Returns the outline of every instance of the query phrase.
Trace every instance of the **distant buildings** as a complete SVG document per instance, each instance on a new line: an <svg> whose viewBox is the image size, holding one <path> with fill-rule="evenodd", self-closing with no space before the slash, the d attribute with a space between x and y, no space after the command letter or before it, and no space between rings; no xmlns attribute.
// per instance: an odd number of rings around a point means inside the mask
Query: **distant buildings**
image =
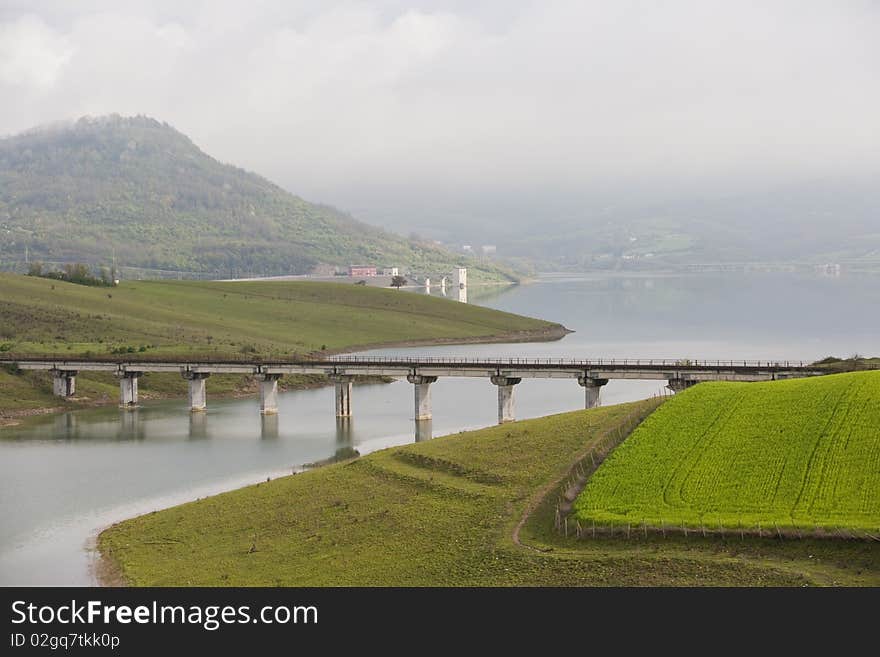
<svg viewBox="0 0 880 657"><path fill-rule="evenodd" d="M349 276L354 277L373 277L377 276L377 268L374 266L359 265L357 266L353 265L349 267Z"/></svg>
<svg viewBox="0 0 880 657"><path fill-rule="evenodd" d="M484 255L491 255L497 253L497 247L494 245L482 245L481 250Z"/></svg>

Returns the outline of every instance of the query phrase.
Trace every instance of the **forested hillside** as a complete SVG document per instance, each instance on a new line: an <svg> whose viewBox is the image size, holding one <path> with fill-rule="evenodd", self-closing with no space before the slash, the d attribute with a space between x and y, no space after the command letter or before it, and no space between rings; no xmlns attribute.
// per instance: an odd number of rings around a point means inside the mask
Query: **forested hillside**
<svg viewBox="0 0 880 657"><path fill-rule="evenodd" d="M119 265L212 273L225 277L246 274L303 274L322 264L345 266L363 263L410 268L416 271L441 271L464 260L430 244L407 239L357 221L334 208L310 203L251 173L215 160L170 126L150 118L109 116L36 130L0 140L0 265L24 259L26 249L31 260L108 264L114 255ZM511 277L510 273L494 266L465 262L491 278Z"/></svg>

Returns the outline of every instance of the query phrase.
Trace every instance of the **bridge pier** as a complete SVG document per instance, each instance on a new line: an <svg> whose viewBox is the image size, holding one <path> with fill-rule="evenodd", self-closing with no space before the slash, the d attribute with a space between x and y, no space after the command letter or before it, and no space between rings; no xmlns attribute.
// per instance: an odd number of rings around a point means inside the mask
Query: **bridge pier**
<svg viewBox="0 0 880 657"><path fill-rule="evenodd" d="M515 421L514 402L514 386L521 382L521 378L494 375L490 377L491 382L498 387L498 423L500 424Z"/></svg>
<svg viewBox="0 0 880 657"><path fill-rule="evenodd" d="M120 391L120 408L132 410L136 409L138 405L138 379L142 373L140 372L126 372L119 375Z"/></svg>
<svg viewBox="0 0 880 657"><path fill-rule="evenodd" d="M432 438L432 422L431 418L426 420L415 420L414 425L414 438L415 442L421 442L433 439Z"/></svg>
<svg viewBox="0 0 880 657"><path fill-rule="evenodd" d="M75 394L77 371L67 370L53 370L53 394L60 397L69 397Z"/></svg>
<svg viewBox="0 0 880 657"><path fill-rule="evenodd" d="M677 394L698 383L699 381L691 379L676 378L668 379L667 388Z"/></svg>
<svg viewBox="0 0 880 657"><path fill-rule="evenodd" d="M186 371L182 373L183 377L189 381L189 398L190 410L194 412L206 411L206 384L205 382L210 373Z"/></svg>
<svg viewBox="0 0 880 657"><path fill-rule="evenodd" d="M330 375L330 380L335 382L335 397L336 417L341 418L352 416L351 400L352 396L353 380L353 376L345 375Z"/></svg>
<svg viewBox="0 0 880 657"><path fill-rule="evenodd" d="M262 374L258 377L260 385L260 413L264 415L273 415L278 413L278 381L281 377L281 374Z"/></svg>
<svg viewBox="0 0 880 657"><path fill-rule="evenodd" d="M590 409L600 406L600 388L608 383L608 379L585 377L578 377L578 382L585 390L585 408Z"/></svg>
<svg viewBox="0 0 880 657"><path fill-rule="evenodd" d="M437 381L437 377L433 376L411 375L407 375L407 380L414 385L414 418L417 422L423 420L428 420L432 419L431 391L429 386Z"/></svg>

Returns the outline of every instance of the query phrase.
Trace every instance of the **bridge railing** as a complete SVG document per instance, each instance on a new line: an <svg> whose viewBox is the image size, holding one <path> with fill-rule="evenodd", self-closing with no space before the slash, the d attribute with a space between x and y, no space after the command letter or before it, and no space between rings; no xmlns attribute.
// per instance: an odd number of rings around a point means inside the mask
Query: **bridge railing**
<svg viewBox="0 0 880 657"><path fill-rule="evenodd" d="M636 369L640 368L657 369L669 368L678 370L689 368L709 370L714 369L758 369L822 371L827 369L820 364L791 360L680 359L578 358L449 356L366 355L352 354L309 358L293 354L289 356L261 356L209 355L195 354L177 357L157 354L27 354L0 353L0 362L20 363L31 362L86 362L127 365L158 363L168 363L184 365L241 365L264 366L279 365L332 366L349 364L401 366L408 367L430 366L516 367L543 367L585 369L608 367ZM880 365L873 363L861 363L857 369L880 369Z"/></svg>
<svg viewBox="0 0 880 657"><path fill-rule="evenodd" d="M379 356L344 355L327 358L329 362L359 363L368 364L378 363L423 365L428 364L473 365L514 365L587 367L606 366L645 367L673 367L728 368L745 367L754 368L801 369L811 366L803 361L781 360L766 360L656 359L598 358L594 359L498 357L493 358L460 356Z"/></svg>

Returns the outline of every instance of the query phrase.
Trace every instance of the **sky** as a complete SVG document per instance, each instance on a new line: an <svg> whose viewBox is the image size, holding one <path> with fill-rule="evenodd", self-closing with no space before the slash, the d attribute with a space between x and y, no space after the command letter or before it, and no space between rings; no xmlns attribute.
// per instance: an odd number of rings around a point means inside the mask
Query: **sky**
<svg viewBox="0 0 880 657"><path fill-rule="evenodd" d="M494 205L540 206L548 198L575 203L589 191L624 200L634 189L663 191L753 186L880 173L880 2L874 0L504 1L340 2L246 1L0 0L0 136L42 124L91 114L145 114L170 123L218 159L251 169L308 199L332 203L375 219L431 206Z"/></svg>

